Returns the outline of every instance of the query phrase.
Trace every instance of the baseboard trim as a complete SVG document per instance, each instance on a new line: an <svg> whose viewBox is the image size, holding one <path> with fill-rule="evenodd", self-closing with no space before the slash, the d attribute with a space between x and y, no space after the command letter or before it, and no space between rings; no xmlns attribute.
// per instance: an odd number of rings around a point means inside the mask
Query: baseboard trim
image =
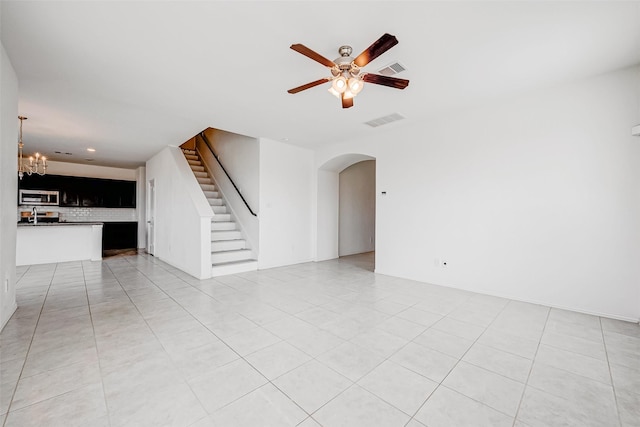
<svg viewBox="0 0 640 427"><path fill-rule="evenodd" d="M17 304L15 300L12 305L9 308L8 314L7 316L6 314L4 319L2 319L2 324L0 328L0 332L2 331L17 309Z"/></svg>
<svg viewBox="0 0 640 427"><path fill-rule="evenodd" d="M612 319L617 320L640 324L640 318L636 318L601 312L582 309L580 308L560 305L544 301L529 299L525 299L503 294L471 289L444 284L427 282L406 277L391 275L392 274L381 273L374 269L374 273L402 279L415 281L421 283L439 286L446 288L461 290L471 292L482 295L490 296L507 299L519 302L527 303L565 310L585 314Z"/></svg>

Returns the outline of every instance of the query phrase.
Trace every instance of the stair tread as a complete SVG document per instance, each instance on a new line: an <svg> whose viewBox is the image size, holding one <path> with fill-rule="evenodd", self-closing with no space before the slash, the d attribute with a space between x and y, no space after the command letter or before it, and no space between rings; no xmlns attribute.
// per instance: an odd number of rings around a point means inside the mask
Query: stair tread
<svg viewBox="0 0 640 427"><path fill-rule="evenodd" d="M234 253L242 253L251 252L251 249L243 248L245 249L235 249L227 250L213 251L210 253L215 254L219 254L223 253L227 254Z"/></svg>
<svg viewBox="0 0 640 427"><path fill-rule="evenodd" d="M235 249L233 250L219 251L215 252L211 252L211 263L216 264L226 262L246 260L252 256L252 251L248 249Z"/></svg>
<svg viewBox="0 0 640 427"><path fill-rule="evenodd" d="M247 260L242 260L225 262L213 264L211 265L217 265L234 264L247 263L251 262L255 262L258 260L254 259L245 259Z"/></svg>
<svg viewBox="0 0 640 427"><path fill-rule="evenodd" d="M248 260L243 260L226 262L216 263L212 263L212 267L223 266L229 266L247 264L255 263L258 261L255 259L246 259Z"/></svg>

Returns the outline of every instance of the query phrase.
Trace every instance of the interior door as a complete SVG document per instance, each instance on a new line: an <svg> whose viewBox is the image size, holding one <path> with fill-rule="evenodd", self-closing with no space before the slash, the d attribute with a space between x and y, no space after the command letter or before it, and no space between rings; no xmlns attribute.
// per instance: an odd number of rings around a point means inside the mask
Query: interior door
<svg viewBox="0 0 640 427"><path fill-rule="evenodd" d="M153 179L148 181L147 198L148 213L147 218L147 226L146 230L147 234L147 252L153 256L155 252L155 232L154 228L155 220L155 180Z"/></svg>

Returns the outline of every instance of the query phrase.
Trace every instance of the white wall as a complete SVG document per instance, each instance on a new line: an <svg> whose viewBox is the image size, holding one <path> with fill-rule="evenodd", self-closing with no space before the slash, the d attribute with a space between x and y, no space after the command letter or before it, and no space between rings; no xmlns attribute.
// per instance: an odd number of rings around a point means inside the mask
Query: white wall
<svg viewBox="0 0 640 427"><path fill-rule="evenodd" d="M424 123L390 125L366 139L322 149L317 152L317 163L321 164L343 153L366 152L377 158L376 272L618 318L634 320L640 319L640 220L640 141L630 135L630 129L638 120L637 69L629 69L554 88L547 89L500 104L452 114ZM447 267L442 268L436 260L447 260Z"/></svg>
<svg viewBox="0 0 640 427"><path fill-rule="evenodd" d="M146 181L155 181L155 225L154 256L200 279L211 277L211 220L213 212L185 158L180 149L176 147L168 147L146 162Z"/></svg>
<svg viewBox="0 0 640 427"><path fill-rule="evenodd" d="M314 176L314 157L312 151L267 139L260 139L260 206L259 210L260 228L260 246L259 269L311 261L313 257L312 239L313 231L312 216Z"/></svg>
<svg viewBox="0 0 640 427"><path fill-rule="evenodd" d="M16 245L17 213L16 209L17 197L17 169L18 111L18 81L15 72L2 44L0 44L0 218L0 270L0 331L17 308L16 303Z"/></svg>
<svg viewBox="0 0 640 427"><path fill-rule="evenodd" d="M339 175L339 256L369 252L375 250L375 202L376 198L375 161L370 160L356 163L343 170Z"/></svg>
<svg viewBox="0 0 640 427"><path fill-rule="evenodd" d="M316 261L322 261L337 258L339 251L339 173L331 170L318 170L317 181L317 194L324 196L318 197L317 206L317 224L316 237L317 244Z"/></svg>

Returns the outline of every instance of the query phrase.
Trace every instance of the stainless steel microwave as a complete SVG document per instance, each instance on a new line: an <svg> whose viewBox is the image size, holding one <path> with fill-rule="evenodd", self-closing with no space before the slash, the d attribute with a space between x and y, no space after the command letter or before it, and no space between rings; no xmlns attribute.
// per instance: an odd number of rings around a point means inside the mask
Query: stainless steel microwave
<svg viewBox="0 0 640 427"><path fill-rule="evenodd" d="M19 192L19 205L34 205L39 206L43 205L50 206L59 206L59 191L38 190L20 189Z"/></svg>

